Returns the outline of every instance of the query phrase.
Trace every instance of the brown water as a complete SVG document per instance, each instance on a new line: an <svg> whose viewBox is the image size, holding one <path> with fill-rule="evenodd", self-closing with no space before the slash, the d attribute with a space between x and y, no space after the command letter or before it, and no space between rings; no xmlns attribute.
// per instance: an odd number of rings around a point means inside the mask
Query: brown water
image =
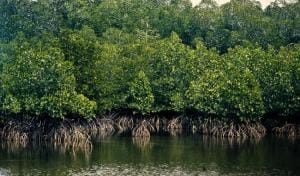
<svg viewBox="0 0 300 176"><path fill-rule="evenodd" d="M150 141L133 140L131 137L115 137L103 140L94 144L92 151L84 150L76 150L66 149L60 146L44 146L35 145L24 147L8 145L2 143L0 150L0 175L49 175L53 176L60 175L143 175L176 175L180 176L189 175L281 175L300 175L300 144L299 140L293 140L274 138L265 138L259 141L223 140L210 137L188 137L152 137Z"/></svg>

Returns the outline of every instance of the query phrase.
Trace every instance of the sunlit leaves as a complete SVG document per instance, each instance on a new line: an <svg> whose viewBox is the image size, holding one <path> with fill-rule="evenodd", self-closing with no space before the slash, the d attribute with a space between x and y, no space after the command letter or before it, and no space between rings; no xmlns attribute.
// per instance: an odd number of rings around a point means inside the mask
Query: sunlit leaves
<svg viewBox="0 0 300 176"><path fill-rule="evenodd" d="M11 59L4 64L2 73L1 74L1 99L3 99L2 106L3 111L14 113L32 113L36 115L44 115L46 114L52 117L62 118L71 113L75 113L83 117L92 117L96 108L96 104L90 101L82 95L78 95L75 90L75 78L73 74L74 69L72 63L64 60L64 56L62 52L59 48L48 46L46 48L42 42L34 47L25 47L27 48L17 47L18 49Z"/></svg>

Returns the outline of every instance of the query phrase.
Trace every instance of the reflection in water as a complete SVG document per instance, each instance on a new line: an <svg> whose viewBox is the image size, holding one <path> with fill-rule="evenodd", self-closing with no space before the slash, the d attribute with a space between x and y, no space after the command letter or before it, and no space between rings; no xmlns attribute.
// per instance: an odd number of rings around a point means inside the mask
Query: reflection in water
<svg viewBox="0 0 300 176"><path fill-rule="evenodd" d="M151 147L150 142L150 137L133 137L132 139L132 143L138 147L138 148L142 149L146 149L147 147Z"/></svg>
<svg viewBox="0 0 300 176"><path fill-rule="evenodd" d="M67 147L61 147L47 144L39 145L34 144L27 146L14 146L2 143L0 150L0 175L300 175L300 144L298 140L290 141L286 139L272 138L265 138L259 141L255 141L231 139L224 139L203 136L199 137L153 137L146 139L122 137L116 137L109 139L103 139L99 142L94 144L92 150L87 150L83 148L76 149Z"/></svg>
<svg viewBox="0 0 300 176"><path fill-rule="evenodd" d="M75 156L78 151L79 151L83 152L87 154L91 154L93 146L91 143L87 143L84 145L70 145L66 143L59 144L55 143L46 143L48 142L42 143L30 143L32 144L27 143L26 145L16 142L7 141L5 142L1 142L0 145L1 148L0 149L7 152L8 153L17 153L21 151L28 150L35 150L39 151L41 148L45 148L50 150L53 151L59 152L60 154L64 154L67 152L72 152Z"/></svg>

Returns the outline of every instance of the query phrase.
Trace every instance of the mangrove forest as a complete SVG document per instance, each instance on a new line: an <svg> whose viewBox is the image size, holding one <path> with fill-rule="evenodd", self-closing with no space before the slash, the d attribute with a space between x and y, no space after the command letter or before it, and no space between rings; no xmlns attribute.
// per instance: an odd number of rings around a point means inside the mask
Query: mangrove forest
<svg viewBox="0 0 300 176"><path fill-rule="evenodd" d="M0 0L0 140L24 143L31 141L51 141L59 143L71 143L76 145L82 142L89 143L93 139L114 134L138 137L149 137L154 134L169 135L179 135L185 133L190 133L232 138L259 138L268 134L296 137L300 135L300 0L291 1L276 0L264 9L258 1L250 0L233 0L220 6L214 0L204 0L197 5L188 0Z"/></svg>

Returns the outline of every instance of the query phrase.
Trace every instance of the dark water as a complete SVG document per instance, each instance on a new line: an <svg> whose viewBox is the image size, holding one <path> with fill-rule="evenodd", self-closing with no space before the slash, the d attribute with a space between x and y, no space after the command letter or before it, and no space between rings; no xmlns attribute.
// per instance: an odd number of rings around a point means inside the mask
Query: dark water
<svg viewBox="0 0 300 176"><path fill-rule="evenodd" d="M299 140L293 140L273 138L266 138L259 141L222 140L210 137L152 137L150 141L144 140L134 140L128 137L114 137L95 144L92 151L77 149L76 150L66 149L61 146L41 146L35 145L28 147L24 147L2 144L0 148L0 175L96 175L175 175L182 176L187 175L284 175L300 175L300 144Z"/></svg>

